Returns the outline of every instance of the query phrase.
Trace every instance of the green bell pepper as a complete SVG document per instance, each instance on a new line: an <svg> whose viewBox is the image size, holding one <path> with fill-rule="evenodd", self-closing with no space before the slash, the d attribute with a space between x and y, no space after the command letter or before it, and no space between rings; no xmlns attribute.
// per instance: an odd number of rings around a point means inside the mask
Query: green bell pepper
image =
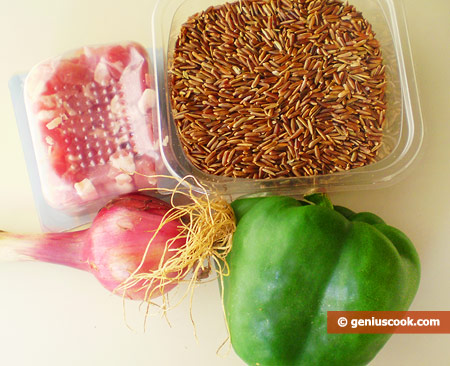
<svg viewBox="0 0 450 366"><path fill-rule="evenodd" d="M233 247L226 259L230 269L229 274L223 278L223 296L225 312L232 345L236 353L249 365L272 366L349 366L366 365L386 343L391 334L327 334L327 311L335 310L358 311L403 311L408 309L417 291L420 277L420 262L413 244L401 231L385 224L382 219L371 213L355 213L343 207L334 207L325 195L318 194L305 197L309 202L283 196L238 199L231 204L238 222L233 238Z"/></svg>

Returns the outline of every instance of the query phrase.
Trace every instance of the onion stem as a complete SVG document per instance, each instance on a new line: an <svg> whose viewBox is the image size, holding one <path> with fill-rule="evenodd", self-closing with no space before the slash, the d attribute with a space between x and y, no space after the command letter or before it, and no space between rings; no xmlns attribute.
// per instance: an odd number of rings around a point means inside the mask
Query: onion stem
<svg viewBox="0 0 450 366"><path fill-rule="evenodd" d="M0 261L19 261L30 260L46 262L63 265L83 270L89 270L89 264L82 254L83 250L86 230L73 232L53 233L26 235L17 234L6 232L0 232Z"/></svg>

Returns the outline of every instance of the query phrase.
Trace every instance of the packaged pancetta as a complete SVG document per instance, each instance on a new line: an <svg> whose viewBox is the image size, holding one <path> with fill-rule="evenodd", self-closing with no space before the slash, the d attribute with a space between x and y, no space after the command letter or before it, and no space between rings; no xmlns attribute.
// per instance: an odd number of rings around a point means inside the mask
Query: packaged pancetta
<svg viewBox="0 0 450 366"><path fill-rule="evenodd" d="M125 43L81 48L61 56L47 60L35 66L28 74L24 84L25 105L39 173L43 196L48 204L55 209L77 214L98 208L108 200L120 194L143 188L155 188L155 169L160 159L153 113L156 97L147 53L143 47L135 43Z"/></svg>

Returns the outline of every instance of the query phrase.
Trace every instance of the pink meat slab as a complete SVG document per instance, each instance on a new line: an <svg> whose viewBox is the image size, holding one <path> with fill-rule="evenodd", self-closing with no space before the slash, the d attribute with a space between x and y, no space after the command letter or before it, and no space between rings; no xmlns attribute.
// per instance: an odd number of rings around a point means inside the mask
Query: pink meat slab
<svg viewBox="0 0 450 366"><path fill-rule="evenodd" d="M160 157L153 129L153 110L155 103L155 92L147 54L143 47L135 43L91 47L85 47L65 55L45 61L35 66L28 75L24 87L27 112L44 197L50 206L69 212L85 212L122 193L155 186L155 167Z"/></svg>

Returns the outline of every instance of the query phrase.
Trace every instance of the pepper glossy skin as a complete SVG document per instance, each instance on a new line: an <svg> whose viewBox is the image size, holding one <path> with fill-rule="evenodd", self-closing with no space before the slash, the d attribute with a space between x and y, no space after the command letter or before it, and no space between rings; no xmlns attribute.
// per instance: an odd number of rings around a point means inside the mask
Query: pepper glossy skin
<svg viewBox="0 0 450 366"><path fill-rule="evenodd" d="M389 338L390 334L327 334L327 310L363 311L374 310L400 311L408 309L417 291L420 277L420 262L413 244L402 232L384 223L382 219L371 213L355 213L343 207L334 207L319 197L317 205L282 196L238 199L232 203L237 222L232 251L226 258L231 272L223 279L224 305L233 349L248 365L271 366L354 366L365 365L372 360Z"/></svg>

